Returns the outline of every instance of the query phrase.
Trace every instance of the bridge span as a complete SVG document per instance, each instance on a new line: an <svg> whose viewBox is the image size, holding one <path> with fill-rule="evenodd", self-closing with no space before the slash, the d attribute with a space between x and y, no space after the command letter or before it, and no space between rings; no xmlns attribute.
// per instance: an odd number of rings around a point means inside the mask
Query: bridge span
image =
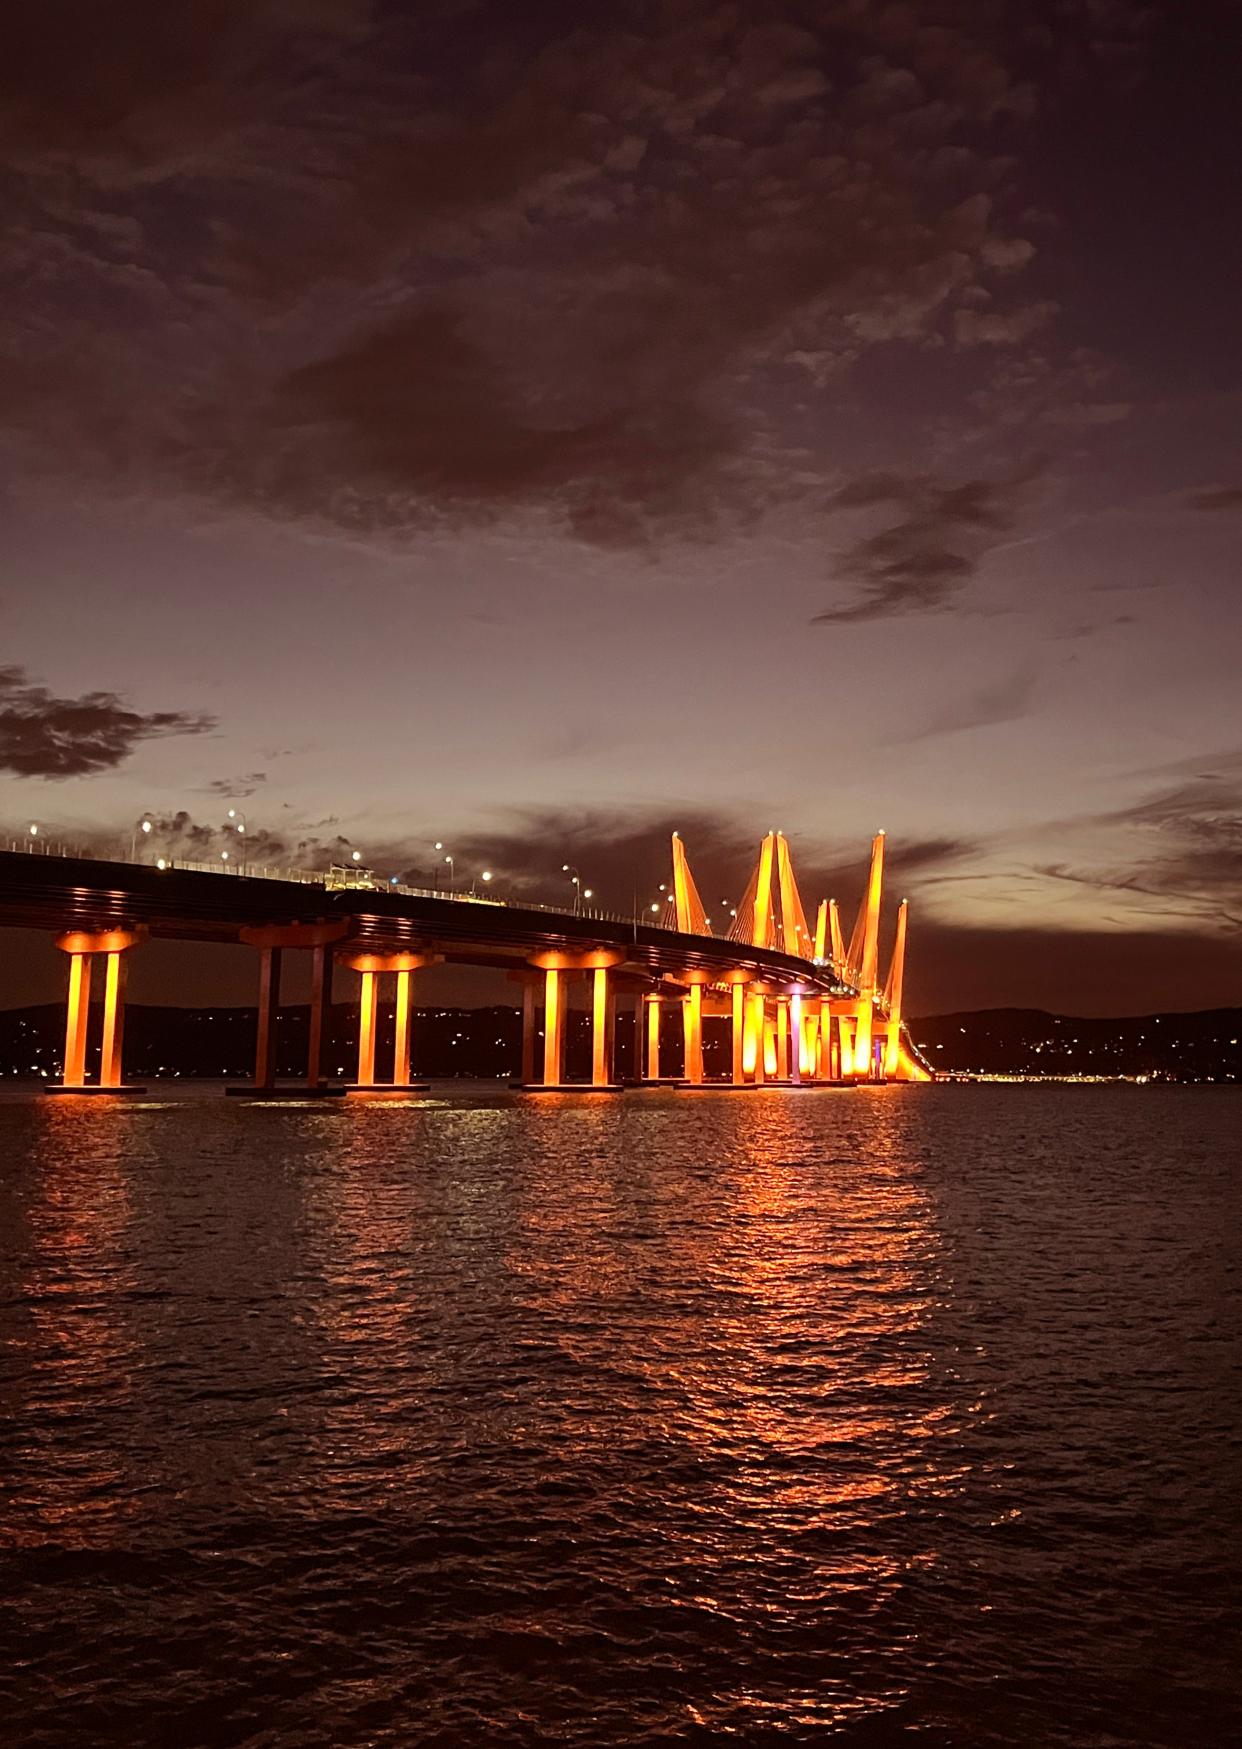
<svg viewBox="0 0 1242 1749"><path fill-rule="evenodd" d="M345 1091L406 1092L418 1087L410 1054L414 978L421 968L445 962L504 970L522 986L522 1086L531 1091L615 1091L613 1042L620 1012L635 1029L636 1084L700 1087L804 1086L932 1077L901 1024L901 987L907 913L900 907L889 983L881 990L876 970L884 837L874 840L868 886L848 950L832 900L822 904L814 936L807 927L783 836L769 833L728 937L712 934L679 837L673 839L674 929L652 922L373 884L364 877L228 873L183 866L0 851L0 926L49 931L68 958L63 1078L49 1092L123 1094L123 1045L126 974L130 956L147 938L248 944L257 955L258 1025L253 1080L238 1091L257 1097L312 1096ZM305 1076L295 1085L276 1085L274 1039L284 957L305 950L311 959L310 1033ZM357 1075L349 1089L331 1085L326 1072L330 1004L337 970L357 975L360 1011ZM571 978L588 981L593 1068L589 1082L565 1081L565 1022ZM704 1077L703 1016L724 1015L731 1025L731 1074L723 1081ZM391 1063L377 1064L378 1004L382 978L395 982L395 1046ZM103 963L102 1043L98 1081L86 1075L95 962ZM670 1063L660 1021L669 1004L681 1012L679 1060Z"/></svg>

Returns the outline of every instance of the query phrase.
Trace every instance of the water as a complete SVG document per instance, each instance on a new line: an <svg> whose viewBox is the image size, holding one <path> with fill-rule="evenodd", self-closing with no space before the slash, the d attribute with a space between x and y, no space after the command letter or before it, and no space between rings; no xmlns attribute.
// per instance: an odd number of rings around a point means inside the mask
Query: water
<svg viewBox="0 0 1242 1749"><path fill-rule="evenodd" d="M1228 1090L982 1087L532 1100L446 1088L422 1102L246 1108L212 1094L116 1106L0 1100L0 1334L3 1338L0 1734L6 1745L316 1746L883 1743L1061 1745L1229 1744L1241 1735L1231 1610L1238 1604L1239 1096Z"/></svg>

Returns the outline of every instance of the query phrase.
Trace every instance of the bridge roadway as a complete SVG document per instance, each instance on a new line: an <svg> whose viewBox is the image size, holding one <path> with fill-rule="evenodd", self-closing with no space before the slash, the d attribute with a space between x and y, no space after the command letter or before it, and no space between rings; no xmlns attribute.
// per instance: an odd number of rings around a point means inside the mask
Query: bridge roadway
<svg viewBox="0 0 1242 1749"><path fill-rule="evenodd" d="M139 927L155 938L239 943L246 932L279 926L339 925L336 948L381 954L433 951L451 962L514 970L530 965L532 956L561 951L570 957L597 948L617 950L616 971L656 979L692 972L727 974L741 970L786 992L840 997L849 993L828 968L784 953L716 937L683 934L644 923L458 897L417 896L383 889L331 889L317 882L45 855L0 851L0 924L37 930L101 932Z"/></svg>

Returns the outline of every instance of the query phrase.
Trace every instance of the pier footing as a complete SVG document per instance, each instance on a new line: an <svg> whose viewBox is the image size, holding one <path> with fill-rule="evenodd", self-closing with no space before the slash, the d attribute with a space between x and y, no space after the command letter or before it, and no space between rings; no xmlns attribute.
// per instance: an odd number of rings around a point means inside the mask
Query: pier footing
<svg viewBox="0 0 1242 1749"><path fill-rule="evenodd" d="M425 1082L397 1085L391 1083L377 1084L350 1084L343 1090L347 1095L360 1094L396 1096L413 1094L418 1095L430 1091L430 1084Z"/></svg>
<svg viewBox="0 0 1242 1749"><path fill-rule="evenodd" d="M49 1095L76 1097L128 1097L145 1094L148 1090L146 1086L129 1084L118 1086L102 1086L95 1084L76 1086L58 1085L47 1086L42 1091Z"/></svg>

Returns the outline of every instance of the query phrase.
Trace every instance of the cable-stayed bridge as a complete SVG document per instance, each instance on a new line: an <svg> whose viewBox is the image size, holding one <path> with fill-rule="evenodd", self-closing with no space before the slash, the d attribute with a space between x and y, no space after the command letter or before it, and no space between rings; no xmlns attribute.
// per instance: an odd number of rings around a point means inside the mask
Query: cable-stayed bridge
<svg viewBox="0 0 1242 1749"><path fill-rule="evenodd" d="M908 906L900 902L886 975L881 980L880 953L885 837L877 833L848 943L835 899L819 902L813 931L807 921L784 834L769 832L726 935L714 934L679 834L672 837L671 921L566 910L376 883L359 871L226 873L213 867L0 851L0 926L48 930L67 957L64 1077L51 1092L115 1094L128 1092L123 1073L125 988L130 957L148 938L247 944L257 955L258 1027L253 1080L235 1091L255 1097L315 1096L334 1092L407 1092L418 1089L410 1025L417 972L435 963L504 969L522 987L522 1087L532 1092L615 1091L614 1044L618 1024L633 1025L638 1074L628 1085L733 1088L821 1086L933 1078L902 1024L902 1001ZM305 1077L295 1085L276 1086L274 1033L285 957L298 950L310 954L310 1034ZM331 1084L326 1073L328 1016L337 972L357 975L360 1012L357 1079L346 1088ZM591 1079L565 1081L566 1014L574 989L585 980L591 1019ZM705 1077L702 1026L711 1016L728 1024L731 1041L729 1077ZM390 1062L377 1061L381 981L394 980L396 1041ZM87 1077L88 1041L99 1009L102 1040L98 1080ZM672 1008L681 1014L673 1050L665 1017ZM90 1000L101 980L102 1003Z"/></svg>

